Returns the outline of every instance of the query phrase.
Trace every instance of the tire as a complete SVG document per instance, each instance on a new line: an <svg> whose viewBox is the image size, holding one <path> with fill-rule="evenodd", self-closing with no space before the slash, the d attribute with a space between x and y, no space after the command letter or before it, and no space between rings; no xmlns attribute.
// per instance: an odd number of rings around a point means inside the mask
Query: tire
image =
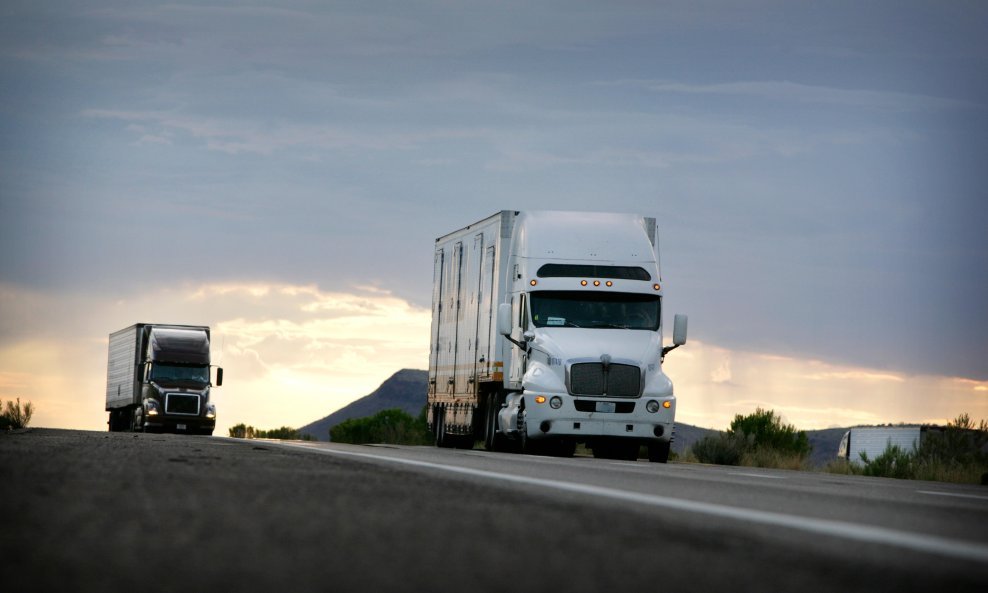
<svg viewBox="0 0 988 593"><path fill-rule="evenodd" d="M453 445L451 436L446 433L445 410L442 406L437 406L433 413L434 423L435 445L441 448L451 448Z"/></svg>
<svg viewBox="0 0 988 593"><path fill-rule="evenodd" d="M527 430L526 413L523 407L518 414L518 426L519 428L518 443L519 452L523 454L531 454L535 455L540 454L538 445L527 437Z"/></svg>
<svg viewBox="0 0 988 593"><path fill-rule="evenodd" d="M656 444L648 445L648 458L650 462L667 463L670 454L671 442L666 441Z"/></svg>
<svg viewBox="0 0 988 593"><path fill-rule="evenodd" d="M504 449L503 443L504 437L496 431L498 422L497 415L501 407L501 398L500 394L495 392L488 397L485 407L485 449L489 451L500 451Z"/></svg>

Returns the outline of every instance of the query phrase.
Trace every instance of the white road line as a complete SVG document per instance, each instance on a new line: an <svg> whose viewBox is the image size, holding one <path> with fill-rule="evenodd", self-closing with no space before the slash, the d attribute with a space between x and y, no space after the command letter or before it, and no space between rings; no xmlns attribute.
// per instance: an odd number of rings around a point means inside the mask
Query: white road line
<svg viewBox="0 0 988 593"><path fill-rule="evenodd" d="M769 479L786 479L785 476L780 476L760 474L755 473L737 472L726 472L730 475L744 476L749 477Z"/></svg>
<svg viewBox="0 0 988 593"><path fill-rule="evenodd" d="M285 443L284 447L292 447L325 454L368 459L437 470L451 473L528 485L675 510L689 512L830 536L869 543L886 545L954 558L988 562L988 545L879 527L765 511L624 491L605 487L514 475L416 460L396 458L380 455Z"/></svg>
<svg viewBox="0 0 988 593"><path fill-rule="evenodd" d="M932 495L953 497L971 499L984 500L988 500L988 496L974 495L957 493L953 493L938 491L925 491L921 490L916 493Z"/></svg>

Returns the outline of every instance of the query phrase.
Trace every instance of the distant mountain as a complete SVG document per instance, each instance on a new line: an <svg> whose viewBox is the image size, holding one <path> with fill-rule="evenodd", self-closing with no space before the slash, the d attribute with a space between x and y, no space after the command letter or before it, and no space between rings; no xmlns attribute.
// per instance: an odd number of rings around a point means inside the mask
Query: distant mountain
<svg viewBox="0 0 988 593"><path fill-rule="evenodd" d="M839 443L844 434L850 428L831 428L827 429L815 430L806 431L810 443L812 447L810 458L811 465L819 467L826 465L827 463L836 459Z"/></svg>
<svg viewBox="0 0 988 593"><path fill-rule="evenodd" d="M387 409L398 408L415 417L419 415L426 403L428 380L428 372L423 370L403 369L393 375L383 383L372 393L321 419L299 428L301 434L310 434L316 440L329 441L329 430L334 426L348 419L368 417Z"/></svg>
<svg viewBox="0 0 988 593"><path fill-rule="evenodd" d="M675 422L671 450L677 454L682 455L686 449L691 447L697 442L708 436L718 434L717 430L699 427L679 422Z"/></svg>

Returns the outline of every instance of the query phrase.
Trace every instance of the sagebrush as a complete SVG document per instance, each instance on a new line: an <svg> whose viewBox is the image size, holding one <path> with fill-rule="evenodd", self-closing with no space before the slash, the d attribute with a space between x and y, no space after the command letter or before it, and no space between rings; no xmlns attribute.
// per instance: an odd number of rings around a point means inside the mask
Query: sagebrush
<svg viewBox="0 0 988 593"><path fill-rule="evenodd" d="M417 419L397 408L382 411L370 417L349 419L335 426L330 429L330 440L336 442L358 444L379 443L412 445L424 445L432 443L432 435L428 428L424 409Z"/></svg>
<svg viewBox="0 0 988 593"><path fill-rule="evenodd" d="M18 429L26 427L29 423L34 411L33 403L29 402L21 404L20 398L16 398L16 401L7 401L0 414L0 428L5 429Z"/></svg>
<svg viewBox="0 0 988 593"><path fill-rule="evenodd" d="M746 416L736 415L727 431L706 437L693 445L691 453L701 462L723 465L739 465L791 469L801 469L805 467L811 448L806 433L782 422L781 418L772 411L758 408L755 412Z"/></svg>

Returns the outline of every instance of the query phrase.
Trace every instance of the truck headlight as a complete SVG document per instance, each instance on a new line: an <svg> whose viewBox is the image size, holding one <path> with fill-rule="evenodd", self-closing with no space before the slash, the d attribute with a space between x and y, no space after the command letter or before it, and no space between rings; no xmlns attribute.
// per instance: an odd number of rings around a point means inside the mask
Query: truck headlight
<svg viewBox="0 0 988 593"><path fill-rule="evenodd" d="M549 402L551 409L558 409L562 406L563 402L561 397L557 396L553 396Z"/></svg>
<svg viewBox="0 0 988 593"><path fill-rule="evenodd" d="M646 408L648 412L652 413L656 413L659 409L660 405L658 401L654 400L649 400L646 404Z"/></svg>
<svg viewBox="0 0 988 593"><path fill-rule="evenodd" d="M216 419L216 408L214 404L210 403L206 407L206 417L210 419Z"/></svg>
<svg viewBox="0 0 988 593"><path fill-rule="evenodd" d="M155 416L159 415L160 411L160 406L159 402L153 399L148 399L146 402L147 416Z"/></svg>

